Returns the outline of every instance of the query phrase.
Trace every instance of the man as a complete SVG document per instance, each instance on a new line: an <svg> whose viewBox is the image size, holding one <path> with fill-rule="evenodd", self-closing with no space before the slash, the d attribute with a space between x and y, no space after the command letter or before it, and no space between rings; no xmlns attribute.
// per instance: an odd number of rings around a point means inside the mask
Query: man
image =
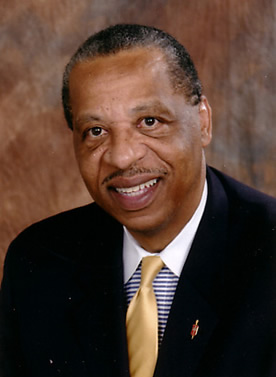
<svg viewBox="0 0 276 377"><path fill-rule="evenodd" d="M185 49L169 35L157 29L136 25L116 25L90 37L71 59L64 74L63 97L65 116L73 134L76 156L83 179L94 200L94 204L60 214L33 225L22 233L11 245L7 255L2 286L2 302L4 321L5 375L36 377L69 376L126 376L187 377L234 377L271 376L275 374L274 310L272 297L275 283L272 253L275 243L275 200L253 190L206 166L203 150L211 141L211 111L191 59ZM155 342L156 325L147 325L155 311L152 305L146 316L136 315L139 324L133 323L133 315L141 312L132 304L141 293L135 295L150 255L157 255L160 264L146 290L157 297L158 317L158 355L147 351L148 343ZM135 340L132 331L139 329L141 344Z"/></svg>

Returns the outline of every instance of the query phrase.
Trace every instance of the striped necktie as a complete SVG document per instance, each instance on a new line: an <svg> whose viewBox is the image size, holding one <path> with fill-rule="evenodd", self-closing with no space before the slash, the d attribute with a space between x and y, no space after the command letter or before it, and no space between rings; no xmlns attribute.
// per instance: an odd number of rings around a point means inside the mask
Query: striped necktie
<svg viewBox="0 0 276 377"><path fill-rule="evenodd" d="M166 326L167 321L174 296L178 283L179 277L177 276L165 265L160 271L157 275L153 281L153 287L155 294L157 303L158 311L158 328L159 346L161 345ZM141 262L133 274L131 278L125 283L125 287L126 303L128 307L133 297L139 288L141 279Z"/></svg>
<svg viewBox="0 0 276 377"><path fill-rule="evenodd" d="M131 377L152 377L153 375L156 363L158 351L158 317L156 300L152 285L153 280L163 266L164 265L159 256L150 256L142 259L142 263L141 282L138 290L130 303L127 313L126 321L128 345L130 372Z"/></svg>

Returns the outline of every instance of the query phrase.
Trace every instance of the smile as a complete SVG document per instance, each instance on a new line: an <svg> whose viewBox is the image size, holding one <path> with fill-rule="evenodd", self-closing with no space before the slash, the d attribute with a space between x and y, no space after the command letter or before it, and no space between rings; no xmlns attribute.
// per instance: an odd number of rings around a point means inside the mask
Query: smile
<svg viewBox="0 0 276 377"><path fill-rule="evenodd" d="M147 189L154 186L158 181L158 179L156 178L146 182L132 187L122 188L115 188L116 191L120 194L130 196L137 196L142 194L143 190Z"/></svg>

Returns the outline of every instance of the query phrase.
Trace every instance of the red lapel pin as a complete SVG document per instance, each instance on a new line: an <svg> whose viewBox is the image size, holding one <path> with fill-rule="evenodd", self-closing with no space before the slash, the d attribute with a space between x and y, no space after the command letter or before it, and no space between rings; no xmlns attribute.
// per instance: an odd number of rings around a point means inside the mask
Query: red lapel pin
<svg viewBox="0 0 276 377"><path fill-rule="evenodd" d="M196 320L195 324L193 324L192 329L190 335L191 333L191 340L192 338L192 341L197 334L199 329L198 322L199 324L199 320Z"/></svg>

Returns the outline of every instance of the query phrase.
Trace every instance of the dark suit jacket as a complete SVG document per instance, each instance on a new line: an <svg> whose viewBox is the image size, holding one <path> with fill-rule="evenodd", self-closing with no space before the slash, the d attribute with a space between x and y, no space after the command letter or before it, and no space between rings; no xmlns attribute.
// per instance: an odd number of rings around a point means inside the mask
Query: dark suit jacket
<svg viewBox="0 0 276 377"><path fill-rule="evenodd" d="M85 377L91 376L100 377L129 377L125 323L126 308L123 287L122 245L122 226L96 205L93 204L60 214L33 225L22 233L11 245L7 255L2 286L2 308L4 315L5 376L44 377L64 376ZM275 243L275 200L253 190L214 170L208 169L208 181L209 193L206 208L180 279L168 321L156 368L155 377L257 377L275 376L275 304L273 297L275 286L275 265L272 254ZM192 326L199 319L199 332L192 341L190 334Z"/></svg>

